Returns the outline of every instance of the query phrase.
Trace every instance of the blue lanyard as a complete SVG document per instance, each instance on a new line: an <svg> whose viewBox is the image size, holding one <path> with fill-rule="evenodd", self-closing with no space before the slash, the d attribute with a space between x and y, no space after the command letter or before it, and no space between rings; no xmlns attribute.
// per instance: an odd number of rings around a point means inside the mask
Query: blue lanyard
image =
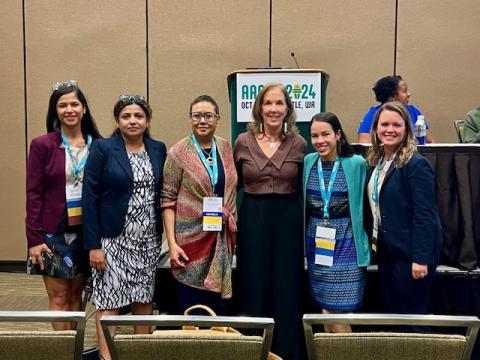
<svg viewBox="0 0 480 360"><path fill-rule="evenodd" d="M84 168L87 160L88 154L80 160L77 164L73 155L72 150L68 142L68 140L63 132L61 132L61 136L63 145L67 152L68 153L72 169L73 177L74 181L77 182L81 180L80 175ZM90 149L90 147L92 143L92 139L91 135L87 135L87 149Z"/></svg>
<svg viewBox="0 0 480 360"><path fill-rule="evenodd" d="M324 205L323 210L323 215L324 221L329 221L329 205L333 190L333 187L337 174L340 163L340 159L337 156L331 173L327 190L326 190L321 159L319 156L318 163L318 172L321 194Z"/></svg>
<svg viewBox="0 0 480 360"><path fill-rule="evenodd" d="M378 188L379 176L382 171L387 163L387 161L383 161L383 157L381 157L378 161L375 170L373 185L372 198L377 208L378 207L379 201L379 195Z"/></svg>
<svg viewBox="0 0 480 360"><path fill-rule="evenodd" d="M213 191L218 181L218 169L217 156L216 143L213 137L211 141L212 162L213 163L209 164L197 140L192 133L191 138L196 150L204 166L207 171L211 181L212 189Z"/></svg>

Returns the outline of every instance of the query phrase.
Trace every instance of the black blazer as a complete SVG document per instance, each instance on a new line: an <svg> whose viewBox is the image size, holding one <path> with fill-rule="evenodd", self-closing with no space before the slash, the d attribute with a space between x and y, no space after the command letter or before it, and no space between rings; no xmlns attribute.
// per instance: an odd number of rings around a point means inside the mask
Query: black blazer
<svg viewBox="0 0 480 360"><path fill-rule="evenodd" d="M384 239L383 247L391 256L408 262L431 265L437 265L439 258L439 253L442 240L442 227L435 200L435 181L432 168L427 160L416 151L409 162L401 168L395 168L395 160L391 165L386 175L379 195L379 199L382 223L380 229ZM372 236L373 221L367 196L365 196L365 226L368 236ZM367 177L367 184L373 172L372 167Z"/></svg>
<svg viewBox="0 0 480 360"><path fill-rule="evenodd" d="M101 238L118 236L123 230L129 200L133 192L133 174L122 136L117 134L108 139L97 140L92 147L85 167L82 197L84 232L84 249L101 249ZM159 197L163 182L163 168L166 156L166 147L164 143L145 137L144 139L145 147L151 161L155 183L155 198L157 233L162 234L162 226Z"/></svg>

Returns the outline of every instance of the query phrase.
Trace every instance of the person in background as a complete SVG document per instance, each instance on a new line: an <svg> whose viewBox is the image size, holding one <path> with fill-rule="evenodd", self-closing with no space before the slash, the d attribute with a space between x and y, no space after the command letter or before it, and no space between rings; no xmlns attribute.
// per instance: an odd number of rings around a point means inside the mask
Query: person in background
<svg viewBox="0 0 480 360"><path fill-rule="evenodd" d="M480 143L480 107L477 108L472 110L468 113L464 123L463 132L463 143Z"/></svg>
<svg viewBox="0 0 480 360"><path fill-rule="evenodd" d="M88 263L88 253L83 250L82 241L82 208L81 199L84 167L93 141L101 137L89 109L86 98L74 80L54 84L50 99L46 119L47 134L35 138L31 141L26 174L26 235L28 243L28 270L30 274L42 274L48 297L48 310L80 311L82 302L81 298L86 279L90 274ZM54 330L69 330L74 328L74 323L52 323Z"/></svg>
<svg viewBox="0 0 480 360"><path fill-rule="evenodd" d="M411 93L409 92L407 84L400 75L395 76L387 76L382 78L377 81L372 89L374 91L376 99L381 105L380 105L371 107L365 115L360 123L358 130L358 143L370 143L370 133L375 115L379 108L383 104L387 102L396 101L403 103L408 110L412 126L414 129L418 115L422 115L419 109L414 106L409 104ZM428 124L426 124L427 132L426 143L432 143L433 139Z"/></svg>
<svg viewBox="0 0 480 360"><path fill-rule="evenodd" d="M116 315L121 307L130 306L133 314L151 314L155 275L160 256L162 227L159 196L163 181L163 167L166 156L166 148L164 143L151 139L149 132L152 110L142 95L121 95L114 107L113 112L117 127L111 138L97 141L94 145L86 165L83 198L85 212L84 231L84 247L90 251L90 266L92 267L93 285L92 301L97 308L96 323L100 355L100 359L111 359L99 320L104 315ZM135 334L142 334L150 332L150 326L135 326Z"/></svg>
<svg viewBox="0 0 480 360"><path fill-rule="evenodd" d="M366 281L366 268L370 262L370 248L367 235L363 227L363 198L367 169L366 160L361 156L355 154L347 139L337 116L329 111L314 115L309 126L312 145L316 152L307 155L304 160L303 191L304 195L306 246L310 291L316 305L325 313L352 312L362 307ZM325 325L325 332L351 332L350 325Z"/></svg>
<svg viewBox="0 0 480 360"><path fill-rule="evenodd" d="M235 145L234 154L240 185L244 191L244 195L240 210L237 255L238 274L241 291L240 305L243 313L249 316L263 316L274 317L275 323L272 351L285 359L303 359L302 350L303 345L301 316L302 282L302 273L304 265L303 246L303 224L301 200L301 180L303 160L306 148L306 141L299 135L295 125L295 113L290 98L282 84L267 84L257 96L252 111L253 122L249 126L249 130L238 137Z"/></svg>
<svg viewBox="0 0 480 360"><path fill-rule="evenodd" d="M178 142L169 150L164 170L164 184L161 197L161 204L167 240L169 248L171 269L176 282L177 300L180 314L191 306L197 304L207 305L220 315L228 315L229 300L232 296L232 265L236 234L236 197L237 179L231 147L225 139L215 135L220 117L218 103L209 95L200 95L190 105L190 115L191 134Z"/></svg>
<svg viewBox="0 0 480 360"><path fill-rule="evenodd" d="M410 124L407 108L401 102L389 102L380 107L373 122L371 138L372 146L367 155L367 161L371 168L367 189L369 203L371 211L367 213L373 217L373 221L365 221L366 230L372 237L373 248L377 253L378 270L381 292L386 311L391 313L410 314L424 314L429 312L431 289L439 256L442 234L441 224L435 200L435 182L432 168L429 162L416 151L416 144Z"/></svg>

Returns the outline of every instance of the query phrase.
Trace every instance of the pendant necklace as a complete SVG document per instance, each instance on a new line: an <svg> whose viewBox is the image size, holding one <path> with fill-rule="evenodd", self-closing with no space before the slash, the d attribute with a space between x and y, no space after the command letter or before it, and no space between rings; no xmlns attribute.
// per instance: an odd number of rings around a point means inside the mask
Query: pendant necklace
<svg viewBox="0 0 480 360"><path fill-rule="evenodd" d="M279 138L278 136L272 139L273 138L269 135L265 134L265 135L267 138L269 142L268 145L270 149L275 149L277 147L277 143L276 143Z"/></svg>
<svg viewBox="0 0 480 360"><path fill-rule="evenodd" d="M213 166L212 149L211 147L209 150L202 148L202 152L203 152L206 158L206 161L209 166Z"/></svg>

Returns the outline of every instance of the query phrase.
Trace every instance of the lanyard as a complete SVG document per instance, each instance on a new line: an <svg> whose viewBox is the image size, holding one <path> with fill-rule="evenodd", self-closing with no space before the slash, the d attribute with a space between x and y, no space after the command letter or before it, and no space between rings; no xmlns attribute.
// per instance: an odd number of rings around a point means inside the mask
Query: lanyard
<svg viewBox="0 0 480 360"><path fill-rule="evenodd" d="M217 156L216 143L213 137L211 141L212 161L210 165L207 160L195 136L192 133L191 138L196 150L204 166L207 171L211 181L212 189L213 191L218 181L218 171Z"/></svg>
<svg viewBox="0 0 480 360"><path fill-rule="evenodd" d="M373 184L372 199L374 202L376 207L378 208L379 202L379 191L378 187L379 177L380 173L384 170L385 167L388 162L383 160L383 156L378 160L376 168L375 166Z"/></svg>
<svg viewBox="0 0 480 360"><path fill-rule="evenodd" d="M85 166L87 159L88 155L84 157L77 164L77 162L73 155L72 150L68 142L67 138L63 132L61 132L62 143L68 154L72 169L73 177L75 183L81 181L80 174L83 170ZM92 139L91 135L87 135L87 149L90 149L90 147L92 143Z"/></svg>
<svg viewBox="0 0 480 360"><path fill-rule="evenodd" d="M322 199L324 203L323 214L324 221L329 221L329 209L328 211L330 200L332 195L334 182L336 178L340 162L339 158L337 156L331 173L327 190L326 190L321 159L319 156L318 163L318 173L321 193Z"/></svg>

